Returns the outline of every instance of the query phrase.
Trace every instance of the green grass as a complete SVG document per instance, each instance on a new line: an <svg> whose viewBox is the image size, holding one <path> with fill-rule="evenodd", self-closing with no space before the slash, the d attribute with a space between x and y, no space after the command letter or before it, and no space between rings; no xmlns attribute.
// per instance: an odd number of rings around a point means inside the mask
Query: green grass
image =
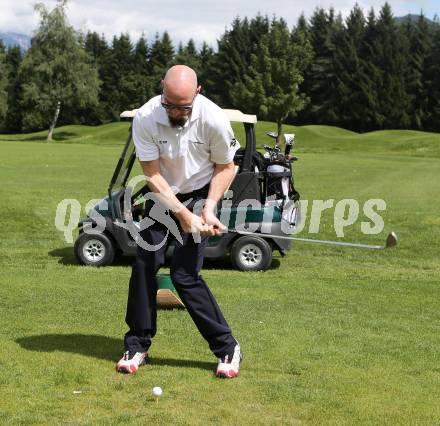
<svg viewBox="0 0 440 426"><path fill-rule="evenodd" d="M286 133L295 133L298 141L296 152L318 153L331 152L347 152L392 153L399 155L408 155L420 157L431 157L440 158L440 134L416 131L401 130L385 131L379 131L360 134L341 128L320 125L298 126L285 125L282 130ZM56 130L54 137L56 143L98 145L123 145L126 140L129 125L126 121L93 127L76 125L64 126ZM37 133L13 135L0 135L0 141L45 142L47 135L47 131L37 132ZM258 146L261 150L264 144L272 145L274 141L266 136L266 132L276 130L275 124L265 121L257 123L256 131ZM234 122L233 127L237 137L244 144L245 139L242 125Z"/></svg>
<svg viewBox="0 0 440 426"><path fill-rule="evenodd" d="M383 198L387 203L384 231L379 235L366 236L360 233L360 220L347 229L343 240L381 244L390 230L396 231L400 239L398 247L385 252L295 243L285 258L275 257L271 269L262 273L243 273L232 270L227 260L209 262L203 273L246 353L240 378L230 381L216 380L211 374L216 362L185 311L159 311L159 330L151 349L152 363L131 377L115 374L113 366L122 353L127 286L130 273L130 260L122 260L114 266L98 269L77 266L71 248L54 225L56 206L63 198L77 198L83 206L89 199L103 197L126 135L126 122L97 127L68 126L56 130L54 143L43 143L45 133L26 135L0 135L0 218L2 232L0 242L0 392L0 424L85 424L269 425L436 424L440 422L439 394L440 368L439 252L440 224L439 178L440 174L440 135L406 131L378 132L360 135L340 129L322 126L286 127L297 134L296 185L304 200L357 198L361 206L368 198ZM336 239L333 227L333 210L324 211L319 235L307 235L308 219L303 236ZM257 128L258 144L271 143L263 134L276 126L260 122ZM165 390L158 406L150 396L152 387L158 385ZM242 130L237 130L238 139L243 140Z"/></svg>

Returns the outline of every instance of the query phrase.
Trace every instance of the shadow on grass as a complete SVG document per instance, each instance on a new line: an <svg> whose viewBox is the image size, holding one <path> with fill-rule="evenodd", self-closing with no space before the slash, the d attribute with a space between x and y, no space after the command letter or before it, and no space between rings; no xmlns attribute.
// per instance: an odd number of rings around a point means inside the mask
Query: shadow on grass
<svg viewBox="0 0 440 426"><path fill-rule="evenodd" d="M64 265L75 265L80 266L73 252L73 247L64 247L51 250L47 253L53 257L59 258L58 263ZM213 269L232 270L236 269L232 265L228 256L224 256L219 258L211 259L205 258L203 266L203 270L215 270ZM112 265L112 266L131 267L134 260L134 256L118 256ZM279 259L274 258L268 270L279 268L281 263ZM165 267L169 267L169 258L165 265Z"/></svg>
<svg viewBox="0 0 440 426"><path fill-rule="evenodd" d="M47 142L47 133L42 134L25 136L15 139L7 139L7 135L2 135L2 140L5 140L17 142ZM53 136L53 142L62 142L78 136L78 134L71 132L61 131L63 132L56 132Z"/></svg>
<svg viewBox="0 0 440 426"><path fill-rule="evenodd" d="M53 352L57 351L81 354L95 358L107 360L115 360L123 347L123 343L122 339L118 339L97 335L71 334L44 334L25 337L17 339L16 342L23 348L27 350L41 352Z"/></svg>
<svg viewBox="0 0 440 426"><path fill-rule="evenodd" d="M154 357L150 359L149 364L153 365L157 365L177 367L190 368L194 368L212 371L216 367L216 363L205 362L201 361L189 360L181 360L169 358L158 358Z"/></svg>
<svg viewBox="0 0 440 426"><path fill-rule="evenodd" d="M55 132L53 136L53 142L61 141L65 141L73 137L77 137L79 135L78 134L71 132L61 131L63 132ZM43 134L45 135L32 136L22 140L23 141L39 141L46 142L47 134Z"/></svg>
<svg viewBox="0 0 440 426"><path fill-rule="evenodd" d="M99 335L69 334L45 334L25 337L17 339L16 342L23 348L30 351L43 352L63 352L80 354L86 356L109 361L117 361L121 356L123 349L123 340ZM194 368L208 370L213 370L215 363L192 360L184 360L169 358L161 358L151 357L149 364L154 365L187 368Z"/></svg>
<svg viewBox="0 0 440 426"><path fill-rule="evenodd" d="M80 265L75 256L73 247L63 247L61 248L57 248L52 250L48 252L48 255L52 257L59 258L58 263L62 265L74 265L83 267L83 265ZM135 257L127 256L118 256L115 260L111 266L132 266Z"/></svg>
<svg viewBox="0 0 440 426"><path fill-rule="evenodd" d="M60 248L54 249L48 252L48 256L59 258L59 263L63 265L78 265L78 262L74 254L73 247L62 247L64 248Z"/></svg>
<svg viewBox="0 0 440 426"><path fill-rule="evenodd" d="M225 270L232 270L230 271L236 270L232 264L229 256L218 257L220 258L209 259L205 258L202 270L215 270L213 269L220 270L218 269ZM272 259L271 264L268 269L276 269L280 267L280 261L277 259Z"/></svg>

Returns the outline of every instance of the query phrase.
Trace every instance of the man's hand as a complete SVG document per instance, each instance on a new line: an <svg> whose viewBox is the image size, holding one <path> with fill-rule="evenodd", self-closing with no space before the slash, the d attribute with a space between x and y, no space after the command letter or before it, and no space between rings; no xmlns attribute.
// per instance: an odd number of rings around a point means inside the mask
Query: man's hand
<svg viewBox="0 0 440 426"><path fill-rule="evenodd" d="M212 236L217 235L220 233L217 228L214 227L214 225L207 222L203 215L201 217L196 215L189 211L186 209L176 214L182 228L183 232L197 234L204 236Z"/></svg>
<svg viewBox="0 0 440 426"><path fill-rule="evenodd" d="M215 164L214 173L211 181L208 195L201 216L204 223L213 227L214 235L219 235L227 232L227 227L221 223L215 214L217 204L223 197L224 192L226 191L235 175L235 167L234 162L232 162L225 164Z"/></svg>
<svg viewBox="0 0 440 426"><path fill-rule="evenodd" d="M213 212L207 209L204 209L202 213L202 217L201 217L205 224L206 224L212 227L214 231L214 235L219 235L223 233L227 232L227 227L223 225Z"/></svg>

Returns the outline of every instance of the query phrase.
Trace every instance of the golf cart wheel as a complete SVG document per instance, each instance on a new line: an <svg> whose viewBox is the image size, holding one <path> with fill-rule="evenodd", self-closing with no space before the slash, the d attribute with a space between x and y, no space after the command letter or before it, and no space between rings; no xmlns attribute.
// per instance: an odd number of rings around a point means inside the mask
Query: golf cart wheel
<svg viewBox="0 0 440 426"><path fill-rule="evenodd" d="M75 243L74 250L77 259L82 265L99 266L105 266L113 263L115 256L115 249L112 241L106 234L88 234L83 232L78 237Z"/></svg>
<svg viewBox="0 0 440 426"><path fill-rule="evenodd" d="M254 236L242 236L233 243L231 250L231 260L233 265L238 269L244 271L254 271L265 270L270 266L272 259L272 249L269 243L262 238Z"/></svg>

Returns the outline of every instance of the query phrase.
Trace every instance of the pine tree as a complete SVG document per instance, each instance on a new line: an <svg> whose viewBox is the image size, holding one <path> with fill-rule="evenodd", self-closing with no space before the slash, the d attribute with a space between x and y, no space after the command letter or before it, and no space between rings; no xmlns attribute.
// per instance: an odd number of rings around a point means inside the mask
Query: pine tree
<svg viewBox="0 0 440 426"><path fill-rule="evenodd" d="M234 101L231 97L230 92L233 85L237 82L241 81L243 75L249 64L252 52L250 48L249 26L247 18L241 21L238 17L233 21L231 30L225 32L218 42L218 52L216 56L217 68L214 77L216 84L216 94L222 101L223 105L235 106Z"/></svg>
<svg viewBox="0 0 440 426"><path fill-rule="evenodd" d="M243 77L243 81L235 83L232 94L239 104L243 106L246 111L257 114L263 119L269 119L277 122L278 142L280 142L282 128L282 124L290 114L295 115L304 105L306 101L304 94L300 93L298 89L302 79L301 70L305 68L311 54L306 44L292 44L292 36L285 21L274 18L271 23L269 34L262 36L259 47L260 53L251 55L251 65Z"/></svg>
<svg viewBox="0 0 440 426"><path fill-rule="evenodd" d="M205 95L214 100L215 94L215 83L213 79L214 70L216 65L215 61L215 57L214 50L205 42L204 42L199 53L199 60L200 66L198 75L198 79L199 83L202 87L202 90Z"/></svg>
<svg viewBox="0 0 440 426"><path fill-rule="evenodd" d="M309 97L310 101L307 108L301 116L301 121L330 124L335 122L336 118L335 114L333 110L334 105L332 99L335 92L336 81L336 77L333 60L335 47L333 40L335 31L341 31L342 23L335 18L334 11L332 8L327 13L323 8L316 9L310 20L309 33L310 42L314 53L313 60L304 72L304 82L301 88Z"/></svg>
<svg viewBox="0 0 440 426"><path fill-rule="evenodd" d="M427 115L424 126L426 131L427 130L438 132L440 131L440 26L438 22L433 31L433 39L431 51L426 61L426 90L429 96L428 98Z"/></svg>
<svg viewBox="0 0 440 426"><path fill-rule="evenodd" d="M365 63L362 57L362 45L365 34L365 18L362 11L358 5L355 5L346 20L344 29L334 34L333 39L333 43L335 47L333 60L335 69L336 82L334 96L332 97L335 107L335 119L334 124L357 131L362 131L367 130L368 126L365 122L365 110L367 105L369 105L369 94L371 91L371 82L365 70Z"/></svg>
<svg viewBox="0 0 440 426"><path fill-rule="evenodd" d="M190 67L195 70L196 74L199 75L201 70L201 65L199 56L193 39L190 39L185 47L181 44L179 46L178 52L173 61L173 64L179 64L186 65Z"/></svg>
<svg viewBox="0 0 440 426"><path fill-rule="evenodd" d="M428 108L429 98L430 94L427 87L427 71L428 67L427 63L429 55L432 50L432 30L424 16L421 14L415 24L408 19L403 25L401 30L409 41L409 49L407 57L408 63L406 78L406 86L410 99L409 113L411 122L411 127L422 130L429 114Z"/></svg>
<svg viewBox="0 0 440 426"><path fill-rule="evenodd" d="M118 120L121 112L139 107L145 100L149 94L150 90L148 84L144 84L144 76L139 74L139 52L137 57L129 35L127 34L122 34L113 37L111 48L106 52L102 60L101 68L103 79L101 94L101 98L106 107L111 120Z"/></svg>
<svg viewBox="0 0 440 426"><path fill-rule="evenodd" d="M296 65L301 76L304 76L311 64L314 57L309 28L305 19L304 15L300 15L296 25L291 32L291 38L290 42L294 50L297 51L298 61ZM303 89L304 85L304 77L302 77L302 81L298 84L298 92L303 94L304 104L305 108L310 103L310 99ZM296 110L294 114L291 114L286 121L289 122L297 122L301 120L300 116L304 108Z"/></svg>
<svg viewBox="0 0 440 426"><path fill-rule="evenodd" d="M121 111L117 101L115 100L119 97L117 85L120 78L120 74L118 68L118 63L114 60L113 49L118 42L118 37L114 36L110 45L102 54L103 55L97 57L99 65L99 73L102 83L100 93L100 104L103 109L103 113L101 117L103 122L118 120Z"/></svg>
<svg viewBox="0 0 440 426"><path fill-rule="evenodd" d="M294 31L304 34L305 38L310 41L310 31L309 26L305 17L303 13L302 12L299 18L298 17L297 23Z"/></svg>
<svg viewBox="0 0 440 426"><path fill-rule="evenodd" d="M94 66L98 71L99 78L102 83L100 88L98 104L92 107L81 109L81 116L79 122L90 125L96 125L105 123L113 120L113 116L110 113L110 109L106 101L106 95L107 87L105 83L106 79L106 69L104 65L105 59L109 52L109 46L103 34L101 36L95 32L87 32L84 43L84 48L91 58Z"/></svg>
<svg viewBox="0 0 440 426"><path fill-rule="evenodd" d="M83 108L89 105L96 105L98 101L99 83L97 70L91 64L90 58L78 41L78 36L74 29L68 24L65 11L67 0L58 0L54 9L49 13L43 4L37 4L36 9L40 16L40 22L39 27L33 38L32 43L23 60L20 68L20 72L23 83L23 99L22 104L24 112L23 121L23 127L27 130L49 127L48 140L52 140L52 135L60 114L63 115L63 108L72 109L76 107Z"/></svg>
<svg viewBox="0 0 440 426"><path fill-rule="evenodd" d="M84 47L85 49L93 59L96 65L100 66L100 62L108 49L108 45L105 39L104 35L99 36L97 32L88 32L85 38Z"/></svg>
<svg viewBox="0 0 440 426"><path fill-rule="evenodd" d="M380 94L380 88L382 84L382 72L378 63L376 63L374 45L378 37L376 16L373 8L371 8L368 15L363 40L361 47L361 56L363 59L363 67L365 75L369 77L367 83L363 88L363 93L365 100L363 123L361 130L375 130L383 128L385 118L380 108L379 102Z"/></svg>
<svg viewBox="0 0 440 426"><path fill-rule="evenodd" d="M138 107L142 105L153 96L153 83L151 65L149 62L150 52L147 41L143 34L136 44L134 54L135 76L136 83L135 84L135 88L136 92L134 96L134 101Z"/></svg>
<svg viewBox="0 0 440 426"><path fill-rule="evenodd" d="M7 104L7 112L5 120L5 131L12 133L19 133L22 129L22 112L20 107L21 93L21 84L22 84L19 73L19 70L22 59L21 49L16 45L15 47L8 48L6 56L6 62L8 69L8 75Z"/></svg>
<svg viewBox="0 0 440 426"><path fill-rule="evenodd" d="M310 87L307 77L309 74L310 70L315 54L312 43L311 36L310 28L308 23L303 13L302 12L297 21L296 25L293 29L292 34L292 42L294 43L298 40L302 40L303 43L307 43L309 49L311 54L310 59L308 63L302 71L303 79L299 86L299 90L306 95L307 102L304 109L300 110L296 117L295 122L301 124L307 123L308 119L309 112L310 106L310 97L308 91ZM288 119L288 123L292 120Z"/></svg>
<svg viewBox="0 0 440 426"><path fill-rule="evenodd" d="M248 34L249 41L249 45L245 52L247 60L250 59L251 54L258 54L260 44L261 36L269 34L271 27L271 22L267 15L264 16L258 13L257 16L249 21Z"/></svg>
<svg viewBox="0 0 440 426"><path fill-rule="evenodd" d="M174 48L169 34L165 31L160 39L158 34L156 34L155 39L150 52L150 61L152 73L153 87L153 93L160 93L162 89L161 84L166 71L172 63L174 56Z"/></svg>
<svg viewBox="0 0 440 426"><path fill-rule="evenodd" d="M7 77L8 73L5 57L5 49L3 44L0 40L0 127L3 127L3 121L7 113L8 99L7 89L8 83Z"/></svg>
<svg viewBox="0 0 440 426"><path fill-rule="evenodd" d="M248 69L253 55L258 55L260 51L261 38L266 34L268 34L269 28L268 18L259 15L250 22L247 18L241 20L237 17L232 24L232 28L224 33L218 42L218 52L215 56L215 66L212 70L213 92L213 97L222 107L240 107L240 105L232 94L232 90L235 84L243 82L243 76L248 73Z"/></svg>
<svg viewBox="0 0 440 426"><path fill-rule="evenodd" d="M398 29L393 17L389 4L385 3L375 24L374 28L367 28L366 43L368 54L366 60L370 62L367 71L375 86L378 109L373 113L375 121L371 124L376 128L408 128L410 123L408 112L409 108L409 98L405 86L406 68L407 64L405 54L407 40Z"/></svg>
<svg viewBox="0 0 440 426"><path fill-rule="evenodd" d="M138 72L142 72L148 75L151 71L151 68L149 62L150 49L149 49L147 41L143 33L141 37L136 44L134 54L134 58L135 66Z"/></svg>

